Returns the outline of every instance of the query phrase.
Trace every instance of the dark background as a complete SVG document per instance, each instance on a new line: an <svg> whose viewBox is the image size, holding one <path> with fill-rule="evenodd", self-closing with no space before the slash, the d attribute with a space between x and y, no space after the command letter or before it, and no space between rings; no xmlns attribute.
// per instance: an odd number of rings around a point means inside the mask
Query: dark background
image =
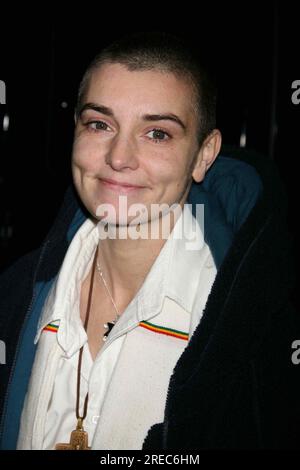
<svg viewBox="0 0 300 470"><path fill-rule="evenodd" d="M218 124L225 144L239 147L242 132L246 134L246 149L261 153L261 158L273 159L278 168L288 195L289 204L288 225L295 243L295 257L298 253L298 177L300 105L296 106L291 102L292 82L300 78L299 63L299 40L300 18L294 4L283 2L268 4L244 2L239 4L211 5L204 8L201 3L194 12L179 4L169 14L163 13L160 4L141 4L143 11L138 19L129 14L123 20L117 6L114 16L98 16L91 7L89 20L75 24L71 21L56 22L26 21L15 27L13 20L1 21L3 25L0 34L0 79L6 82L6 105L0 105L0 270L4 269L16 259L40 244L52 223L71 177L70 165L73 131L73 115L78 85L85 68L96 53L113 40L128 32L157 30L172 32L192 40L196 47L208 55L218 74L219 93L218 106ZM9 128L4 132L3 121L5 114L9 116Z"/></svg>

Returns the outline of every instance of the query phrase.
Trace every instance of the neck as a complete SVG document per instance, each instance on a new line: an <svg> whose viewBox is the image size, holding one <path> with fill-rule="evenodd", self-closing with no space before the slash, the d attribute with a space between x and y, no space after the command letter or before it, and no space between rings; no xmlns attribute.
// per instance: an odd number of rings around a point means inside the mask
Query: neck
<svg viewBox="0 0 300 470"><path fill-rule="evenodd" d="M113 297L117 305L122 306L126 306L138 291L165 243L169 234L173 229L177 218L172 220L169 229L164 232L155 230L156 236L151 238L151 234L149 224L147 224L148 235L147 238L142 238L134 239L130 237L118 238L118 230L116 238L107 238L100 240L98 260ZM161 219L158 226L161 227Z"/></svg>

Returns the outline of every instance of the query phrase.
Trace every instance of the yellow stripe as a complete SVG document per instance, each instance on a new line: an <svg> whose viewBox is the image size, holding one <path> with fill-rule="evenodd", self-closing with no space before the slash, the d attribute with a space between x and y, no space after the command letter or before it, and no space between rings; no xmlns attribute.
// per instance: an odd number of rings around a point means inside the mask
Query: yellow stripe
<svg viewBox="0 0 300 470"><path fill-rule="evenodd" d="M188 340L189 334L185 332L181 332L181 331L160 326L152 324L149 322L140 322L140 326L151 331L161 334L166 334L164 335L180 338L178 339Z"/></svg>

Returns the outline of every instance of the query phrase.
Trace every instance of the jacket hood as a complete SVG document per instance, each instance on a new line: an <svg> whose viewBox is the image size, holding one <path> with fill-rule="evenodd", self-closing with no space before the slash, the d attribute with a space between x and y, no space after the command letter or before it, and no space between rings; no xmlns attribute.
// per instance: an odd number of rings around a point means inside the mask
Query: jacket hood
<svg viewBox="0 0 300 470"><path fill-rule="evenodd" d="M192 204L193 212L195 216L197 204L204 204L204 238L211 250L217 268L219 268L228 250L232 243L234 236L238 231L247 218L262 192L262 182L256 170L247 163L221 155L219 155L214 163L207 173L204 180L200 183L193 182L188 197L188 203Z"/></svg>

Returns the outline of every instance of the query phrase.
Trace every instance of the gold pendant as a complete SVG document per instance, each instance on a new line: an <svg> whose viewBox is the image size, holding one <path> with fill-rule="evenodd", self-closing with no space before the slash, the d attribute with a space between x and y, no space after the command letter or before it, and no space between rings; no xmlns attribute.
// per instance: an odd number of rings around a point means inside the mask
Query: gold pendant
<svg viewBox="0 0 300 470"><path fill-rule="evenodd" d="M55 445L55 450L91 450L91 449L88 445L88 433L84 431L82 424L82 418L79 418L77 424L76 430L72 431L71 434L70 438L70 442L69 444L65 443L59 443Z"/></svg>

